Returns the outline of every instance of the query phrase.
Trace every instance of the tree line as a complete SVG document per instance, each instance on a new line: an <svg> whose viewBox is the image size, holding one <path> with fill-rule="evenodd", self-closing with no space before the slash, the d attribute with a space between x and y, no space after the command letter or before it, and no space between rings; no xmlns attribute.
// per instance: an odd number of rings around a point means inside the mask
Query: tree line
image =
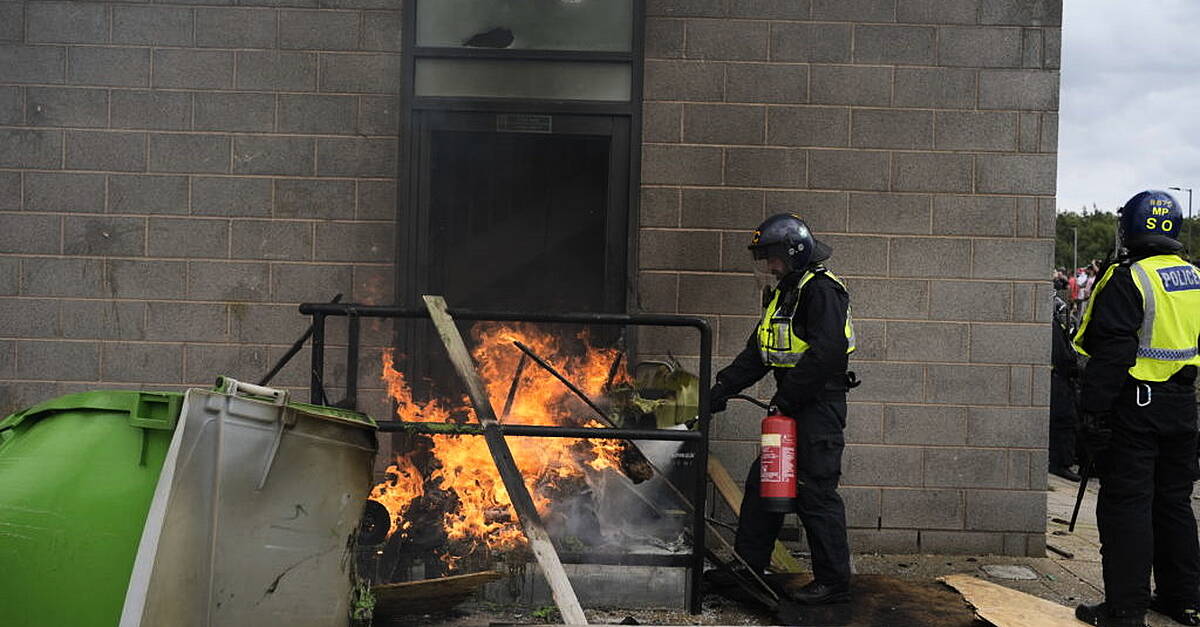
<svg viewBox="0 0 1200 627"><path fill-rule="evenodd" d="M1069 269L1075 266L1075 253L1077 249L1077 266L1084 266L1094 259L1105 260L1114 249L1117 218L1115 212L1094 210L1081 212L1071 211L1058 213L1056 227L1055 266ZM1192 258L1200 256L1200 215L1189 219L1185 219L1180 238L1186 247L1185 257ZM1076 247L1076 233L1078 238Z"/></svg>

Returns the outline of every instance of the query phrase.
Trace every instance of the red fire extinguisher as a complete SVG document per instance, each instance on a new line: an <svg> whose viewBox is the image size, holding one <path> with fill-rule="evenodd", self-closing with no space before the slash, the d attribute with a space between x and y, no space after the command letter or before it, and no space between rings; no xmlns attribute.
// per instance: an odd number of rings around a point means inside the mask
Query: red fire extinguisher
<svg viewBox="0 0 1200 627"><path fill-rule="evenodd" d="M769 415L763 419L761 428L760 485L760 495L764 510L769 512L788 513L795 511L797 491L796 470L796 424L792 418L779 414L777 408L771 407Z"/></svg>
<svg viewBox="0 0 1200 627"><path fill-rule="evenodd" d="M763 419L761 427L760 474L760 498L765 511L779 513L790 513L796 511L797 489L796 466L796 441L797 437L795 421L790 417L782 415L776 407L770 406L752 397L736 393L728 398L745 400L768 410L768 415Z"/></svg>

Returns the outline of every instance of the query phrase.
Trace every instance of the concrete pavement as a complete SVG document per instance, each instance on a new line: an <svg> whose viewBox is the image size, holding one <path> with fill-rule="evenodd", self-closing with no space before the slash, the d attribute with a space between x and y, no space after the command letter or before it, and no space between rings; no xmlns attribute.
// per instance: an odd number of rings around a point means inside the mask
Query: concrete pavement
<svg viewBox="0 0 1200 627"><path fill-rule="evenodd" d="M1050 475L1047 493L1047 544L1072 555L1068 558L1049 550L1044 558L1014 557L989 555L901 554L858 554L853 557L856 573L866 575L885 575L904 579L916 584L932 582L944 575L959 573L969 574L1073 608L1081 602L1092 603L1103 599L1103 583L1095 515L1097 485L1094 481L1087 490L1074 534L1066 531L1078 484ZM770 625L779 623L778 619L760 611L710 595L706 598L704 615L692 616L680 610L640 610L625 608L588 608L589 620L595 623L618 623L625 617L635 618L640 624ZM416 617L414 624L462 627L500 623L529 624L542 622L531 616L528 608L486 606L468 604L448 616ZM1177 624L1166 617L1150 612L1146 622L1153 627L1170 627ZM852 615L849 619L825 624L870 626L874 623Z"/></svg>

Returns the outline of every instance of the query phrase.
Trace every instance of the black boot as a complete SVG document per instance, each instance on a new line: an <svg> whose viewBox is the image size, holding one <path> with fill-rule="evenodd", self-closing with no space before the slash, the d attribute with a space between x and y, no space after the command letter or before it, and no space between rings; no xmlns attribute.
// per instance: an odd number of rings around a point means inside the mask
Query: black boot
<svg viewBox="0 0 1200 627"><path fill-rule="evenodd" d="M1087 624L1099 627L1145 627L1144 614L1134 611L1120 611L1110 610L1104 602L1093 605L1078 605L1074 613L1077 619Z"/></svg>
<svg viewBox="0 0 1200 627"><path fill-rule="evenodd" d="M1169 617L1176 622L1183 625L1194 626L1200 626L1200 612L1197 607L1191 604L1174 604L1168 603L1157 596L1152 596L1150 608L1154 611Z"/></svg>
<svg viewBox="0 0 1200 627"><path fill-rule="evenodd" d="M814 581L789 595L792 600L801 605L819 605L839 603L844 603L850 601L850 583L830 584Z"/></svg>

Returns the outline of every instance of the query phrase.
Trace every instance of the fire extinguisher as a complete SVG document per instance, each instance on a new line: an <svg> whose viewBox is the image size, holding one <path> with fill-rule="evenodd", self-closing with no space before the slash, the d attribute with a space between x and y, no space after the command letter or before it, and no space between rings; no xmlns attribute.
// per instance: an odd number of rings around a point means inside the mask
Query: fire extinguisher
<svg viewBox="0 0 1200 627"><path fill-rule="evenodd" d="M771 413L762 420L760 463L760 495L763 508L767 512L788 513L795 511L797 491L796 472L796 424L792 418L779 414L777 408L771 408Z"/></svg>
<svg viewBox="0 0 1200 627"><path fill-rule="evenodd" d="M793 418L780 414L777 408L768 406L754 398L740 394L729 397L750 401L769 411L761 424L760 477L760 496L763 509L768 512L783 513L795 512L797 495L796 460L796 425Z"/></svg>

